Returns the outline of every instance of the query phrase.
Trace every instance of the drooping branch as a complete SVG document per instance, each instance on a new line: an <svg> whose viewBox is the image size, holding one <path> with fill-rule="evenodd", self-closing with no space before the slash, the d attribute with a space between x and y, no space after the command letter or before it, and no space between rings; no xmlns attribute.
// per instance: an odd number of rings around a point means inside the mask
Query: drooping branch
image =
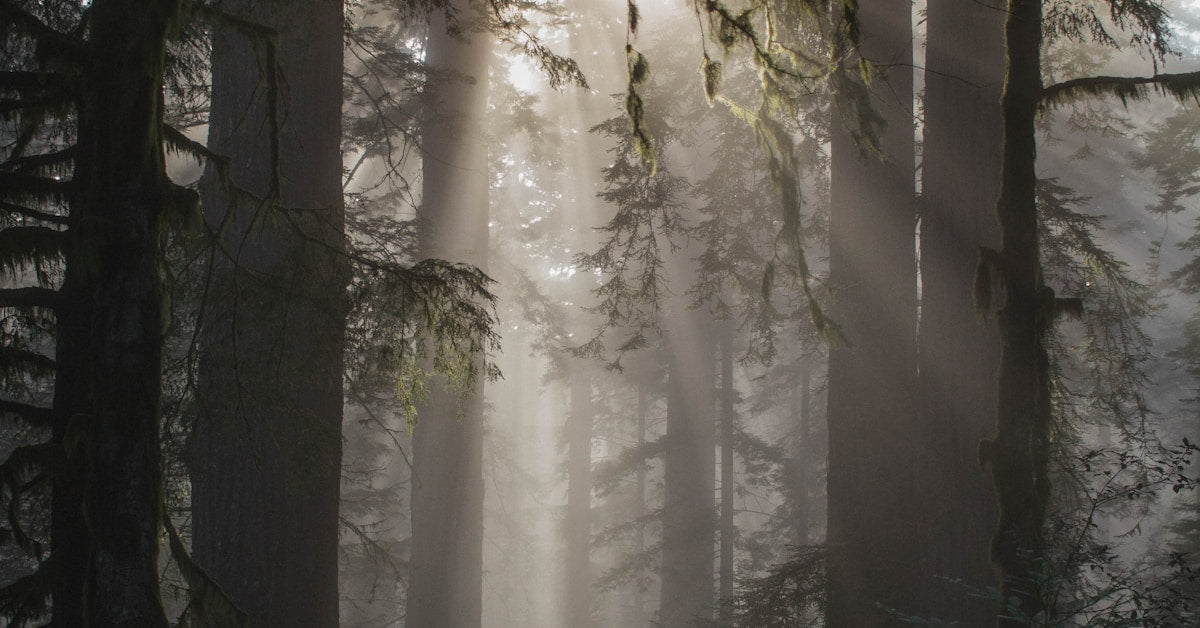
<svg viewBox="0 0 1200 628"><path fill-rule="evenodd" d="M33 405L4 399L0 399L0 413L15 415L19 417L26 423L32 426L39 427L50 427L52 423L54 415L54 411L50 408Z"/></svg>
<svg viewBox="0 0 1200 628"><path fill-rule="evenodd" d="M50 96L42 96L30 98L6 99L0 100L0 114L11 114L9 112L52 109L61 106L69 101L67 95L59 94Z"/></svg>
<svg viewBox="0 0 1200 628"><path fill-rule="evenodd" d="M189 610L193 619L202 625L224 625L242 628L249 625L245 612L237 606L225 591L195 562L169 517L163 517L163 526L168 538L171 555L188 585L189 591Z"/></svg>
<svg viewBox="0 0 1200 628"><path fill-rule="evenodd" d="M1162 74L1146 77L1129 77L1099 76L1079 78L1055 84L1044 88L1040 98L1040 105L1042 109L1057 107L1083 97L1118 97L1126 106L1130 100L1142 100L1150 96L1152 88L1157 93L1171 96L1182 102L1188 98L1200 102L1200 71L1175 74Z"/></svg>
<svg viewBox="0 0 1200 628"><path fill-rule="evenodd" d="M231 159L227 156L215 153L204 144L188 137L181 131L172 126L164 124L162 130L163 142L168 149L188 156L194 159L209 161L219 168L223 175L228 172L231 167Z"/></svg>
<svg viewBox="0 0 1200 628"><path fill-rule="evenodd" d="M26 173L40 169L61 165L73 159L75 152L73 146L56 151L10 158L0 163L0 169L17 172Z"/></svg>
<svg viewBox="0 0 1200 628"><path fill-rule="evenodd" d="M29 555L41 559L42 545L36 539L27 535L22 526L21 517L21 508L23 495L40 484L44 483L49 476L60 469L64 461L62 446L57 443L40 443L15 448L0 464L0 492L8 501L6 509L8 524L7 536Z"/></svg>
<svg viewBox="0 0 1200 628"><path fill-rule="evenodd" d="M61 255L65 245L66 232L43 226L22 226L0 229L0 270L14 274L26 268L37 261L57 258Z"/></svg>
<svg viewBox="0 0 1200 628"><path fill-rule="evenodd" d="M4 190L4 194L10 198L17 197L37 197L64 198L70 187L70 182L51 178L27 175L0 171L0 190Z"/></svg>
<svg viewBox="0 0 1200 628"><path fill-rule="evenodd" d="M52 42L66 50L78 52L82 50L82 41L60 32L47 24L40 19L11 0L0 0L0 19L12 26L42 40Z"/></svg>
<svg viewBox="0 0 1200 628"><path fill-rule="evenodd" d="M61 74L45 72L6 70L8 71L0 71L0 89L16 91L68 91L71 87L70 82Z"/></svg>
<svg viewBox="0 0 1200 628"><path fill-rule="evenodd" d="M18 370L35 376L40 375L49 377L53 375L57 364L55 360L45 355L33 351L11 347L0 347L0 372L10 372Z"/></svg>
<svg viewBox="0 0 1200 628"><path fill-rule="evenodd" d="M190 3L188 10L198 19L211 25L229 28L243 36L255 46L262 46L262 54L256 54L260 78L265 84L267 121L270 173L268 199L278 199L281 186L280 143L279 135L282 118L279 108L281 90L277 52L278 31L265 25L201 3Z"/></svg>
<svg viewBox="0 0 1200 628"><path fill-rule="evenodd" d="M0 307L17 307L21 308L38 307L53 309L60 303L61 297L57 291L38 287L25 287L23 288L0 289Z"/></svg>
<svg viewBox="0 0 1200 628"><path fill-rule="evenodd" d="M55 214L4 201L0 201L0 210L9 212L24 217L59 225L67 225L69 222L69 218L63 215Z"/></svg>
<svg viewBox="0 0 1200 628"><path fill-rule="evenodd" d="M47 610L54 570L53 566L42 562L34 572L17 579L0 589L0 615L15 625L26 625L42 618Z"/></svg>

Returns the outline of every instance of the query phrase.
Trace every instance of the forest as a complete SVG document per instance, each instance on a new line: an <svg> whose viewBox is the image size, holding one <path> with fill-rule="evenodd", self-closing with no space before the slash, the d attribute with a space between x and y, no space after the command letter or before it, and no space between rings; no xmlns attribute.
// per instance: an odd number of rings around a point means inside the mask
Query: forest
<svg viewBox="0 0 1200 628"><path fill-rule="evenodd" d="M1119 627L1200 626L1200 1L1173 0L0 0L0 625L72 627L616 628L633 627Z"/></svg>

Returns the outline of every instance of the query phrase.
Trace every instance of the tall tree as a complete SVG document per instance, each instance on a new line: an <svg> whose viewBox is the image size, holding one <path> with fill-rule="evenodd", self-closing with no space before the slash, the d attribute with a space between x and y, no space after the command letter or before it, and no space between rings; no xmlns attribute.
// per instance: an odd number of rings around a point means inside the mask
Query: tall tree
<svg viewBox="0 0 1200 628"><path fill-rule="evenodd" d="M1001 151L1000 102L1004 68L1003 9L999 1L977 2L929 0L926 17L927 37L925 66L923 172L920 230L921 311L919 346L921 476L914 499L924 503L924 590L917 610L924 616L979 626L988 623L994 611L991 601L978 593L994 585L986 551L996 514L988 471L978 463L978 443L991 433L999 350L995 327L980 324L971 298L979 247L996 247L999 235L993 208L998 192Z"/></svg>
<svg viewBox="0 0 1200 628"><path fill-rule="evenodd" d="M830 351L828 397L829 464L828 487L829 601L828 626L879 626L895 622L886 609L904 609L913 598L915 556L911 539L916 530L911 492L917 485L912 466L916 428L916 282L911 9L909 3L869 0L856 5L862 44L857 53L875 67L888 69L872 79L868 110L847 108L846 122L832 125L829 279L833 292L830 317L840 326L842 338ZM868 87L858 78L853 59L846 59L837 85L847 103ZM880 116L883 126L877 139L879 155L872 155L855 137L871 138L874 122L865 118L867 111ZM856 3L846 2L841 10L850 12Z"/></svg>
<svg viewBox="0 0 1200 628"><path fill-rule="evenodd" d="M589 549L591 544L592 444L592 425L594 414L592 399L592 378L587 372L587 365L577 362L570 369L570 405L566 428L567 456L567 509L565 523L565 575L563 604L566 612L566 625L584 627L591 626L591 562Z"/></svg>
<svg viewBox="0 0 1200 628"><path fill-rule="evenodd" d="M256 626L337 626L339 614L337 567L345 291L349 271L345 255L341 175L342 2L335 0L313 0L297 4L231 0L217 4L228 15L212 31L212 95L209 148L229 165L227 173L211 161L203 188L206 220L217 236L208 295L203 311L197 393L198 413L192 444L194 558Z"/></svg>
<svg viewBox="0 0 1200 628"><path fill-rule="evenodd" d="M732 597L734 580L734 547L736 532L734 523L734 460L735 408L736 391L733 380L733 321L727 320L720 323L719 338L720 359L719 430L720 462L719 564L718 585L718 598L722 603L720 607L720 624L727 625L731 620L730 607L723 603Z"/></svg>
<svg viewBox="0 0 1200 628"><path fill-rule="evenodd" d="M67 469L55 476L52 562L54 567L53 624L60 626L167 626L159 596L157 565L161 484L159 433L163 323L160 239L172 209L195 199L174 189L166 173L163 146L163 76L167 35L180 24L180 2L169 0L142 3L123 0L93 1L87 16L87 35L75 55L80 62L77 128L65 274L58 311L54 442L64 447ZM46 40L70 47L69 39L41 33Z"/></svg>
<svg viewBox="0 0 1200 628"><path fill-rule="evenodd" d="M690 299L674 295L667 306L668 393L664 461L663 543L659 623L666 628L680 628L711 620L714 602L715 480L715 364L714 325L707 311L690 307ZM676 289L681 296L685 289Z"/></svg>
<svg viewBox="0 0 1200 628"><path fill-rule="evenodd" d="M483 380L476 380L469 390L458 390L443 375L434 375L428 383L428 399L421 405L419 422L414 429L414 462L412 496L412 573L407 602L406 625L467 628L481 624L483 530ZM450 3L452 13L435 12L430 20L426 59L435 76L426 86L422 127L423 184L418 229L420 256L470 264L486 270L488 247L488 155L481 128L487 109L487 73L492 37L484 28L485 17L475 4L460 0ZM458 22L457 34L448 33L447 14Z"/></svg>
<svg viewBox="0 0 1200 628"><path fill-rule="evenodd" d="M1038 217L1038 182L1036 172L1038 111L1079 97L1112 95L1125 100L1147 97L1149 86L1182 99L1200 93L1200 73L1159 74L1149 77L1079 77L1049 86L1043 84L1041 51L1044 33L1052 28L1077 40L1092 38L1108 45L1116 45L1114 34L1124 33L1159 62L1170 52L1167 11L1155 0L1107 1L1108 19L1100 17L1095 6L1085 3L1060 5L1047 22L1043 0L1009 0L1005 24L1006 72L1002 99L1003 155L997 211L1001 249L983 249L976 279L975 300L983 312L996 314L1001 344L995 437L980 444L980 457L991 464L1000 516L991 543L991 558L1000 579L1000 594L1006 605L997 620L1000 626L1018 626L1054 614L1045 592L1047 559L1044 526L1049 502L1052 406L1047 335L1056 318L1065 308L1078 309L1078 299L1059 300L1045 282L1041 258Z"/></svg>

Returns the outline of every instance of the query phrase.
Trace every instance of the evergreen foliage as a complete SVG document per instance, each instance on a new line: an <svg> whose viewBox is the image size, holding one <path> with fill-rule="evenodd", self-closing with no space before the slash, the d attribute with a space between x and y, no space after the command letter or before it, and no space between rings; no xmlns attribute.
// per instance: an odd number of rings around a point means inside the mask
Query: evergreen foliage
<svg viewBox="0 0 1200 628"><path fill-rule="evenodd" d="M862 56L859 2L691 1L698 52L669 53L646 35L657 26L626 0L625 85L613 108L624 112L594 127L590 140L613 144L599 198L614 214L590 237L583 229L591 190L569 190L572 130L548 130L554 116L535 95L499 90L493 102L492 192L498 194L492 271L418 256L415 213L423 88L462 79L424 66L424 17L440 13L457 37L495 37L513 54L524 55L552 88L587 87L580 65L546 44L575 17L541 1L489 0L485 28L476 31L443 0L400 3L357 0L347 5L344 140L348 282L344 393L356 410L343 428L354 463L342 485L343 564L365 574L346 605L364 607L346 623L395 620L409 578L405 508L392 494L411 480L402 462L432 370L462 396L500 375L496 357L501 317L551 365L541 384L553 391L567 374L588 372L587 517L597 592L629 592L639 599L631 621L644 624L664 549L663 466L672 437L662 431L672 300L729 321L739 360L731 375L733 499L737 595L721 602L735 626L810 625L824 621L826 572L820 527L824 428L815 412L800 428L797 391L821 395L823 351L853 345L827 313L824 261L831 125L843 125L864 154L879 154L884 118L868 105L886 63ZM125 0L62 1L0 0L0 416L0 565L0 617L14 625L82 620L164 623L179 610L181 624L245 625L244 615L189 556L187 444L194 425L198 330L212 321L213 262L228 254L217 245L225 225L203 225L192 186L167 178L163 156L209 164L225 192L306 235L280 199L279 136L275 130L266 193L237 188L236 163L192 138L208 123L210 27L234 28L255 42L272 130L286 125L274 32L198 1L157 1L119 16ZM997 317L1011 352L1000 390L1003 406L998 437L979 447L1007 506L993 554L1004 575L1003 591L970 591L998 601L1002 625L1189 625L1197 621L1195 435L1175 445L1149 398L1147 369L1156 358L1145 323L1159 311L1155 293L1104 243L1107 217L1087 210L1089 198L1035 171L1036 130L1124 135L1132 128L1110 109L1163 94L1185 104L1200 100L1200 73L1159 72L1175 52L1166 5L1156 0L1011 0L1007 189L1000 203L1006 245L981 251L975 298L982 319ZM1164 217L1184 214L1200 188L1200 123L1187 111L1153 127L1133 165L1152 172L1160 189L1146 211ZM95 116L117 101L93 74L123 36L155 54L122 67L154 83L140 115L117 122ZM1162 497L1179 494L1167 552L1136 563L1113 540L1112 522L1157 517ZM91 359L127 357L140 363L139 393L113 401L89 396ZM145 131L147 164L119 163L145 176L110 195L100 148L118 147L126 123ZM105 577L92 562L135 528L140 534L141 581ZM1125 47L1143 52L1154 71L1143 77L1102 75L1092 52ZM1200 322L1193 316L1171 358L1191 377L1200 377ZM529 470L503 450L520 444L498 438L488 460L501 478L528 479ZM519 512L505 512L510 557L537 541ZM1200 261L1194 257L1168 278L1185 295L1200 292ZM99 342L84 331L123 332L133 303L144 325L128 338ZM144 488L137 503L112 503L103 482ZM696 281L682 282L668 269L689 244ZM160 579L154 557L161 536L173 559ZM114 459L146 462L117 483ZM165 609L159 588L188 595L181 607ZM551 480L521 498L535 504L555 489ZM928 625L939 622L888 609L898 621ZM601 375L582 365L597 358L612 368ZM573 312L591 288L587 318ZM699 78L670 70L699 65ZM1181 247L1200 251L1200 234ZM113 292L137 284L138 295Z"/></svg>

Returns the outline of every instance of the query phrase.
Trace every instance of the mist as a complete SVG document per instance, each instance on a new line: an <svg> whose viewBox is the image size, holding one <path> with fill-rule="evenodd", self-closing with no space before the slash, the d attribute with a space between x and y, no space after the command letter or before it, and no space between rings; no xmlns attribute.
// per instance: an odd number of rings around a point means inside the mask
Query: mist
<svg viewBox="0 0 1200 628"><path fill-rule="evenodd" d="M1200 122L1196 8L1191 2L990 0L816 2L432 1L171 2L5 2L0 93L0 311L0 455L0 616L5 625L586 628L730 626L1191 626L1200 623L1197 381L1200 376Z"/></svg>

